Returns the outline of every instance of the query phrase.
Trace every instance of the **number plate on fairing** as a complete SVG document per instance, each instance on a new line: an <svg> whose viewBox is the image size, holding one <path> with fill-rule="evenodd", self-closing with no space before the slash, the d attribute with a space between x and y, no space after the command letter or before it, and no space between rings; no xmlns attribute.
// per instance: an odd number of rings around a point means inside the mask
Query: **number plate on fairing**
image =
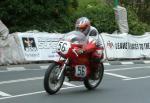
<svg viewBox="0 0 150 103"><path fill-rule="evenodd" d="M87 73L87 69L85 65L76 65L75 68L75 76L78 77L85 77Z"/></svg>
<svg viewBox="0 0 150 103"><path fill-rule="evenodd" d="M65 41L61 41L58 43L57 50L64 54L67 54L69 49L71 46L70 42Z"/></svg>

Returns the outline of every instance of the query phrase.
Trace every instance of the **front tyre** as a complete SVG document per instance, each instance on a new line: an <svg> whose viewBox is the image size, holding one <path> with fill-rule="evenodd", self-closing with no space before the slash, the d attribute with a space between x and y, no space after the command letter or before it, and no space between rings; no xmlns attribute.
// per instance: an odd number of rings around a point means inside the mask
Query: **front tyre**
<svg viewBox="0 0 150 103"><path fill-rule="evenodd" d="M103 77L104 72L104 68L103 63L100 63L95 73L95 74L97 78L98 79L85 78L84 83L85 87L89 90L95 89L101 82Z"/></svg>
<svg viewBox="0 0 150 103"><path fill-rule="evenodd" d="M61 70L61 66L56 63L52 63L48 68L45 73L44 80L44 89L45 89L47 93L51 95L52 94L54 94L59 91L63 84L65 76L64 77L64 73L63 72L59 80L57 78Z"/></svg>

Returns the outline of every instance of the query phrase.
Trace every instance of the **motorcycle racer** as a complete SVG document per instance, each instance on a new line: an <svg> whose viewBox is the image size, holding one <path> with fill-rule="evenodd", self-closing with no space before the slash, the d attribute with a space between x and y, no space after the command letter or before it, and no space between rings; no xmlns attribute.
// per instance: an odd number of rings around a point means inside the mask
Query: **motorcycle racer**
<svg viewBox="0 0 150 103"><path fill-rule="evenodd" d="M91 55L89 59L91 61L91 65L92 67L90 68L97 68L99 64L103 59L103 46L101 40L100 35L98 31L95 27L91 26L91 24L90 20L86 17L82 17L78 19L77 20L75 24L75 31L72 31L64 35L63 39L69 41L71 40L79 44L82 44L83 46L82 48L78 48L78 50L76 52L79 54L88 53L86 54ZM95 69L91 70L94 72L96 71L93 71L97 69Z"/></svg>
<svg viewBox="0 0 150 103"><path fill-rule="evenodd" d="M85 36L86 37L87 45L91 45L89 46L84 48L84 51L89 52L94 52L95 50L93 49L97 47L98 48L102 48L102 43L99 36L101 35L99 34L97 29L95 27L91 26L90 20L86 17L82 17L78 19L77 20L75 26L75 30L82 32Z"/></svg>
<svg viewBox="0 0 150 103"><path fill-rule="evenodd" d="M78 19L77 20L75 24L75 30L82 32L85 36L86 37L87 45L88 46L86 46L82 49L78 51L79 54L84 52L87 53L85 52L91 53L91 65L93 65L93 67L91 68L97 68L98 64L99 64L103 57L103 50L102 43L99 36L101 35L99 34L97 29L95 27L91 26L91 24L90 20L86 17L82 17ZM91 71L95 72L95 69Z"/></svg>
<svg viewBox="0 0 150 103"><path fill-rule="evenodd" d="M100 44L102 44L100 40L99 33L97 29L95 27L91 26L91 24L90 20L86 17L82 17L78 19L77 20L75 24L75 30L82 32L86 37L87 40L90 41L93 39L93 41L95 41L97 46L103 46Z"/></svg>

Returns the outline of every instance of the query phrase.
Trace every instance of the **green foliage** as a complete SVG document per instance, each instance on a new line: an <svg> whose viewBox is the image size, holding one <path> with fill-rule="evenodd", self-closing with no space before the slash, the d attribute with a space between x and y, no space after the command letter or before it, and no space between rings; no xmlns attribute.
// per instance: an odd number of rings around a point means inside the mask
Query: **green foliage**
<svg viewBox="0 0 150 103"><path fill-rule="evenodd" d="M130 9L128 9L128 19L129 27L130 31L129 29L130 32L129 33L133 35L141 35L145 33L147 30L147 32L150 31L150 26L148 24L141 22L138 18L138 17L135 12Z"/></svg>
<svg viewBox="0 0 150 103"><path fill-rule="evenodd" d="M127 8L130 7L130 9L134 10L134 12L139 16L137 17L141 20L140 21L150 24L150 0L121 0L123 5L125 5Z"/></svg>
<svg viewBox="0 0 150 103"><path fill-rule="evenodd" d="M96 27L97 28L99 32L106 32L111 33L117 29L116 26L115 20L114 13L113 9L109 7L106 5L95 5L93 2L93 5L87 5L86 9L84 6L84 10L81 10L77 12L76 11L75 18L78 18L84 16L88 17L91 21L92 25Z"/></svg>
<svg viewBox="0 0 150 103"><path fill-rule="evenodd" d="M150 25L147 24L150 24L150 0L119 0L121 5L126 7L124 8L127 8L128 16L128 18L129 30L130 28L129 32L130 34L137 35L141 35L146 32L149 32L150 30ZM113 1L111 0L103 0L109 5L113 5ZM142 2L143 1L145 2Z"/></svg>
<svg viewBox="0 0 150 103"><path fill-rule="evenodd" d="M25 31L31 29L36 29L44 31L57 31L56 26L58 29L58 31L63 31L63 27L67 26L65 25L64 25L61 27L59 27L60 23L63 23L64 19L63 18L64 15L71 15L74 10L77 9L78 3L77 5L77 0L2 0L4 1L0 1L0 19L7 25L11 32L20 31Z"/></svg>
<svg viewBox="0 0 150 103"><path fill-rule="evenodd" d="M107 5L107 3L104 3L105 0L0 0L0 19L7 25L10 30L10 32L14 32L18 31L22 32L30 30L35 30L51 32L68 32L74 29L74 25L77 18L84 16L88 17L91 21L93 26L97 28L99 32L106 32L111 33L115 31L118 27L116 24L114 14L113 5ZM140 21L139 20L136 13L133 12L131 8L129 8L128 13L128 19L130 30L130 34L132 34L137 35L142 34L146 31L150 31L150 26Z"/></svg>

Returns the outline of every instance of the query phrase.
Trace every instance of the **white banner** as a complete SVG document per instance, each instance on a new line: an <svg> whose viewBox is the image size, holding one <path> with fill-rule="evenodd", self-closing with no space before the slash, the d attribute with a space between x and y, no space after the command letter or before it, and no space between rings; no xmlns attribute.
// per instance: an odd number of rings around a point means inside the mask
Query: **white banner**
<svg viewBox="0 0 150 103"><path fill-rule="evenodd" d="M56 52L56 46L58 42L63 36L63 34L53 33L39 32L29 33L31 32L26 32L24 33L16 33L9 35L7 40L1 40L1 37L0 40L0 65L5 64L11 64L24 63L32 61L42 61L57 60L59 57L57 53ZM103 41L104 48L105 50L104 55L105 59L109 60L112 59L121 59L128 58L126 59L139 58L144 58L142 57L150 58L150 32L146 32L144 35L140 36L135 36L128 34L111 34L101 33L101 41Z"/></svg>
<svg viewBox="0 0 150 103"><path fill-rule="evenodd" d="M58 59L58 54L56 52L56 46L59 40L63 35L62 34L60 35L52 33L51 34L49 33L42 33L38 32L40 33L19 33L18 35L21 45L23 53L25 57L25 60L29 61L33 61L50 60L54 60Z"/></svg>
<svg viewBox="0 0 150 103"><path fill-rule="evenodd" d="M136 58L142 58L144 57L149 58L150 56L150 37L149 33L144 34L146 35L138 36L133 36L129 34L119 34L121 35L115 34L111 34L101 33L101 39L103 42L104 47L105 51L104 55L105 59L109 59L107 60L113 59ZM57 60L59 57L57 53L56 52L56 46L58 42L63 36L63 34L49 33L44 33L40 32L36 33L29 33L25 32L27 33L18 33L18 35L22 50L26 61L33 61L52 60Z"/></svg>
<svg viewBox="0 0 150 103"><path fill-rule="evenodd" d="M128 34L114 35L116 34L107 34L103 33L101 34L102 36L105 48L106 55L107 59L112 59L117 58L121 59L122 58L137 58L150 57L150 35L146 34L146 35L139 36L135 36Z"/></svg>

